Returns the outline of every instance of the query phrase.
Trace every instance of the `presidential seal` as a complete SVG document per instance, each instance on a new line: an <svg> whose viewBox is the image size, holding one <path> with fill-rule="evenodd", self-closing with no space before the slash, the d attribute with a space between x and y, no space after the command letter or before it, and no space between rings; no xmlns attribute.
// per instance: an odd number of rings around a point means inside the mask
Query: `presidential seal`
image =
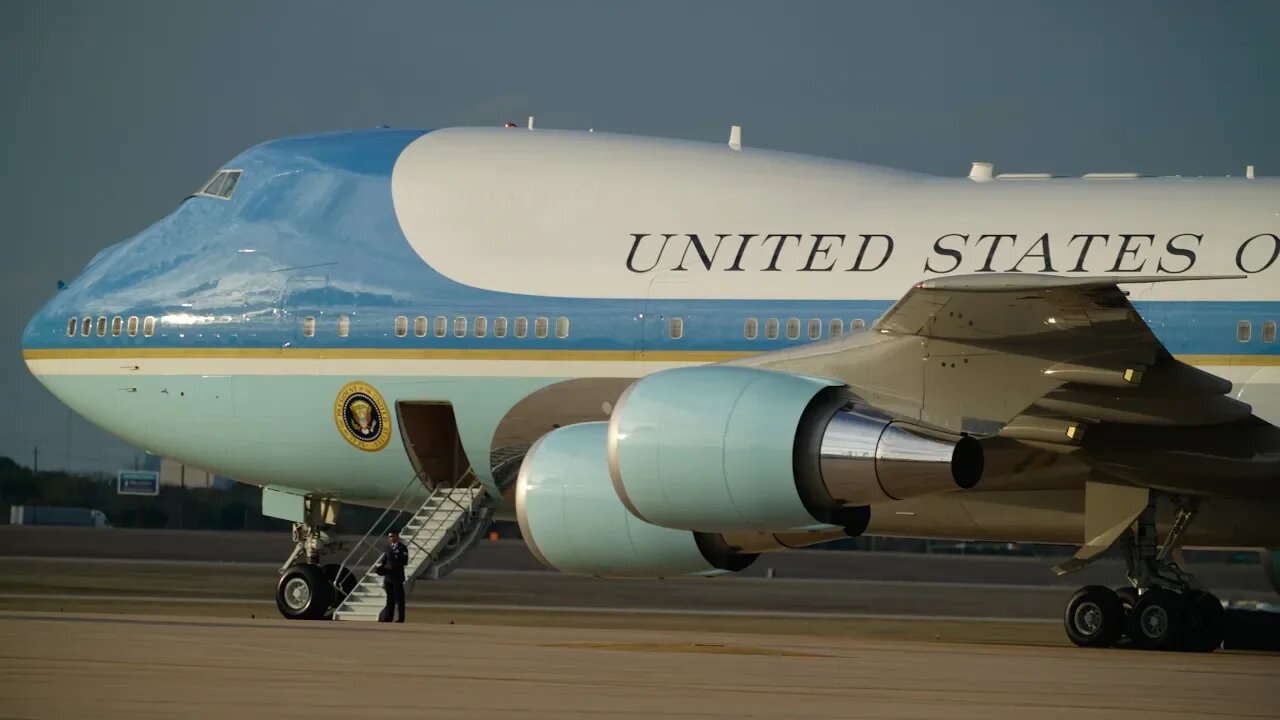
<svg viewBox="0 0 1280 720"><path fill-rule="evenodd" d="M361 382L352 382L344 386L338 394L334 408L336 423L341 434L349 443L362 450L373 452L381 450L389 442L391 435L390 427L387 422L390 414L383 398L372 386Z"/></svg>

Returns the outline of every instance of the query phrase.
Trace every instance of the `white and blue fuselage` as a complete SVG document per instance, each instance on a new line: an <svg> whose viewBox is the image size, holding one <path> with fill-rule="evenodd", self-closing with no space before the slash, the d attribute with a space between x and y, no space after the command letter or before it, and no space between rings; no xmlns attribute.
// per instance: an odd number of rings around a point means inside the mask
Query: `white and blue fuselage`
<svg viewBox="0 0 1280 720"><path fill-rule="evenodd" d="M46 387L85 417L139 447L245 481L377 503L396 494L415 473L392 416L369 442L356 442L341 426L361 411L342 407L344 389L360 384L376 391L391 415L402 401L450 403L466 458L496 497L489 456L507 443L529 442L559 423L552 400L531 417L513 412L534 393L574 379L632 379L657 369L732 359L822 340L868 327L914 283L936 275L1005 272L1099 275L1241 275L1243 280L1130 286L1131 300L1162 342L1177 358L1232 381L1235 395L1265 421L1280 422L1280 343L1280 184L1273 180L1176 178L1110 179L947 179L776 152L580 132L452 129L435 131L377 130L279 140L255 147L225 165L240 174L228 198L196 193L153 227L102 252L31 320L22 339L27 365Z"/></svg>

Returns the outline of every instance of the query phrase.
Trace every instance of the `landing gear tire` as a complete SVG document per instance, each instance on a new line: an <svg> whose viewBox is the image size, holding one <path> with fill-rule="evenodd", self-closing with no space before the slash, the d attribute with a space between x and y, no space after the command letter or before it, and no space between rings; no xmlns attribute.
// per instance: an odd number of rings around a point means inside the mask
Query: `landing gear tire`
<svg viewBox="0 0 1280 720"><path fill-rule="evenodd" d="M314 564L297 564L290 567L283 573L277 586L276 595L277 608L286 619L316 620L324 618L330 607L333 596L332 586L323 568Z"/></svg>
<svg viewBox="0 0 1280 720"><path fill-rule="evenodd" d="M343 601L355 588L358 583L357 577L349 570L338 564L331 563L323 565L323 570L327 581L334 590L331 596L331 607L335 607Z"/></svg>
<svg viewBox="0 0 1280 720"><path fill-rule="evenodd" d="M1137 589L1131 586L1122 586L1114 590L1124 607L1127 614L1137 602L1139 597L1139 593Z"/></svg>
<svg viewBox="0 0 1280 720"><path fill-rule="evenodd" d="M1108 588L1096 585L1083 587L1074 594L1066 606L1064 624L1067 635L1074 644L1081 647L1111 647L1121 636L1125 623L1125 611L1120 599L1115 592Z"/></svg>
<svg viewBox="0 0 1280 720"><path fill-rule="evenodd" d="M1125 620L1123 624L1123 631L1121 637L1117 640L1116 647L1128 647L1130 644L1130 639L1127 634L1128 618L1139 597L1139 592L1134 586L1121 586L1114 590L1122 605L1125 615Z"/></svg>
<svg viewBox="0 0 1280 720"><path fill-rule="evenodd" d="M1206 592L1193 592L1186 597L1185 631L1181 641L1180 649L1192 652L1212 652L1222 645L1225 634L1225 612L1218 597Z"/></svg>
<svg viewBox="0 0 1280 720"><path fill-rule="evenodd" d="M1186 601L1180 594L1161 588L1152 588L1140 596L1129 615L1127 625L1127 634L1137 648L1149 650L1170 650L1178 648L1186 628L1186 617L1188 613Z"/></svg>

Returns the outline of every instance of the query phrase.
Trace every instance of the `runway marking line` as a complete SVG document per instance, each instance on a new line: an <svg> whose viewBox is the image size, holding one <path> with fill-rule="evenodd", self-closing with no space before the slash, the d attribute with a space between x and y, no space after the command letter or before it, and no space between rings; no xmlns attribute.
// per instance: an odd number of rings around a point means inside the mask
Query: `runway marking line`
<svg viewBox="0 0 1280 720"><path fill-rule="evenodd" d="M584 649L660 653L683 653L729 655L750 655L780 657L830 658L835 656L827 654L758 647L729 645L706 643L651 643L629 642L569 642L563 643L533 644L529 647Z"/></svg>

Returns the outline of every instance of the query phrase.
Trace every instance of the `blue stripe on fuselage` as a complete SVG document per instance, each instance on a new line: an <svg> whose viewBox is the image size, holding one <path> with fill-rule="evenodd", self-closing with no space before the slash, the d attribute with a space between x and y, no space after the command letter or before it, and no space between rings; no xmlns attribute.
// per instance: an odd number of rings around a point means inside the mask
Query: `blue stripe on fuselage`
<svg viewBox="0 0 1280 720"><path fill-rule="evenodd" d="M411 248L401 231L390 196L391 173L401 152L426 130L381 130L306 136L268 142L244 152L225 166L245 170L231 200L190 197L175 212L136 237L104 251L30 323L22 341L25 348L278 348L506 350L523 349L579 351L638 350L712 352L764 352L809 342L809 319L820 319L824 339L832 319L840 319L846 332L855 318L871 325L895 299L833 301L592 299L517 295L462 285L436 272ZM1277 343L1262 343L1262 322L1280 319L1280 302L1176 302L1135 303L1164 344L1175 354L1276 355ZM96 336L97 317L161 317L154 337ZM528 317L528 338L494 337L493 319ZM66 335L68 319L94 317L92 335ZM1236 325L1241 319L1252 322L1251 342L1237 342ZM684 317L684 336L678 340L668 337L669 320ZM413 319L420 315L429 318L428 337L414 337ZM299 328L303 317L317 318L315 337L303 337ZM556 317L570 319L569 338L555 338ZM409 317L408 337L396 337L394 329L396 316ZM759 318L758 339L744 337L745 319ZM765 339L766 319L779 319L779 338ZM487 338L474 336L475 317L488 318ZM533 336L537 317L548 317L548 337ZM789 318L801 320L799 339L785 337ZM350 335L337 337L337 317L350 318ZM447 317L446 336L434 337L434 319ZM468 318L465 337L455 336L456 317Z"/></svg>

